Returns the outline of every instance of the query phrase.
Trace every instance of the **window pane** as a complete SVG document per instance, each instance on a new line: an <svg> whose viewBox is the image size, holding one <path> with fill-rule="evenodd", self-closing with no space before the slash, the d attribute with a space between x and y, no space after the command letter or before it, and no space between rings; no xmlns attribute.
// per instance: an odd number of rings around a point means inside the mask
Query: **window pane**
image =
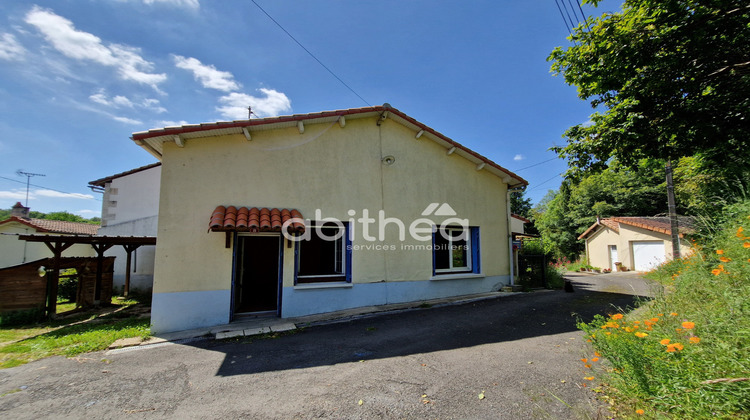
<svg viewBox="0 0 750 420"><path fill-rule="evenodd" d="M442 269L446 269L450 268L450 244L448 240L444 238L440 231L439 231L434 234L435 242L434 254L435 262L435 269L439 270Z"/></svg>
<svg viewBox="0 0 750 420"><path fill-rule="evenodd" d="M310 239L299 243L299 259L298 276L343 274L342 253L342 249L343 240L339 239L335 240L323 239L318 235L318 231L328 238L335 236L339 229L326 227L327 228L313 228Z"/></svg>
<svg viewBox="0 0 750 420"><path fill-rule="evenodd" d="M452 258L453 268L464 268L468 267L468 261L467 254L468 248L466 240L454 240L452 246Z"/></svg>

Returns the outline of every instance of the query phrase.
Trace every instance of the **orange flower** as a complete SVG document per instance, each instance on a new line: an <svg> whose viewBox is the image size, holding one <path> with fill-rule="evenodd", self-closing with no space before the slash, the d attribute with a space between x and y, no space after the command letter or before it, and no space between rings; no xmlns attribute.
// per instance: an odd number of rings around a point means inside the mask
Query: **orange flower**
<svg viewBox="0 0 750 420"><path fill-rule="evenodd" d="M587 376L589 377L584 377L585 380L591 381L595 378L592 376Z"/></svg>
<svg viewBox="0 0 750 420"><path fill-rule="evenodd" d="M581 358L583 359L579 359L584 363L587 363L588 361L588 359L586 358Z"/></svg>
<svg viewBox="0 0 750 420"><path fill-rule="evenodd" d="M625 327L625 331L627 332L631 332L634 330L630 327Z"/></svg>
<svg viewBox="0 0 750 420"><path fill-rule="evenodd" d="M670 315L673 316L678 316L678 313L674 312L671 312Z"/></svg>
<svg viewBox="0 0 750 420"><path fill-rule="evenodd" d="M722 270L718 269L714 269L710 272L716 276L719 276L721 274Z"/></svg>
<svg viewBox="0 0 750 420"><path fill-rule="evenodd" d="M611 315L611 318L615 320L618 320L623 318L623 314L619 313Z"/></svg>
<svg viewBox="0 0 750 420"><path fill-rule="evenodd" d="M674 330L679 333L683 331L681 328L677 328L677 329Z"/></svg>
<svg viewBox="0 0 750 420"><path fill-rule="evenodd" d="M744 248L750 248L750 242L744 242L743 245Z"/></svg>
<svg viewBox="0 0 750 420"><path fill-rule="evenodd" d="M726 257L722 257L724 256L720 257L720 261L723 262L730 262L731 260L730 258ZM750 248L750 243L748 243L748 244Z"/></svg>
<svg viewBox="0 0 750 420"><path fill-rule="evenodd" d="M700 342L700 338L698 337L690 337L689 339L690 343L696 344Z"/></svg>
<svg viewBox="0 0 750 420"><path fill-rule="evenodd" d="M655 323L659 321L659 318L653 317L655 318L651 318L651 321Z"/></svg>
<svg viewBox="0 0 750 420"><path fill-rule="evenodd" d="M595 356L600 357L601 355L601 354L595 351L594 354Z"/></svg>
<svg viewBox="0 0 750 420"><path fill-rule="evenodd" d="M656 314L660 317L664 316L664 314L662 313L658 313L660 314Z"/></svg>
<svg viewBox="0 0 750 420"><path fill-rule="evenodd" d="M589 368L591 368L591 365L589 364L585 364L584 367Z"/></svg>
<svg viewBox="0 0 750 420"><path fill-rule="evenodd" d="M668 344L667 347L666 352L672 352L681 351L685 348L684 347L682 344L678 343Z"/></svg>
<svg viewBox="0 0 750 420"><path fill-rule="evenodd" d="M597 357L593 358L591 360L592 362L596 362L600 359Z"/></svg>
<svg viewBox="0 0 750 420"><path fill-rule="evenodd" d="M640 415L643 415L645 413L643 409L637 409L635 412Z"/></svg>
<svg viewBox="0 0 750 420"><path fill-rule="evenodd" d="M724 251L722 250L716 250L716 254L720 255L724 254Z"/></svg>
<svg viewBox="0 0 750 420"><path fill-rule="evenodd" d="M660 340L660 344L665 346L669 344L671 340L667 338Z"/></svg>
<svg viewBox="0 0 750 420"><path fill-rule="evenodd" d="M644 338L645 337L649 335L646 333L640 332L636 332L635 335L636 336L640 338Z"/></svg>
<svg viewBox="0 0 750 420"><path fill-rule="evenodd" d="M640 324L640 321L634 321L633 323L637 325Z"/></svg>
<svg viewBox="0 0 750 420"><path fill-rule="evenodd" d="M687 330L692 329L695 327L695 323L686 321L682 323L682 328Z"/></svg>
<svg viewBox="0 0 750 420"><path fill-rule="evenodd" d="M737 230L736 235L738 238L742 238L743 237L742 233L744 229L740 226Z"/></svg>

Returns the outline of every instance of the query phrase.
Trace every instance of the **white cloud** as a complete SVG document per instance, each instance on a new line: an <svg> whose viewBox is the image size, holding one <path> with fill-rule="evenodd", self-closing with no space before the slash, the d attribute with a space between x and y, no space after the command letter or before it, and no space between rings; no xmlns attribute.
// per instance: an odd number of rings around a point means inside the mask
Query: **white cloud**
<svg viewBox="0 0 750 420"><path fill-rule="evenodd" d="M200 6L199 0L143 0L144 4L151 5L160 3L180 7L185 7L194 9L198 9Z"/></svg>
<svg viewBox="0 0 750 420"><path fill-rule="evenodd" d="M156 99L150 98L143 99L139 101L134 101L124 96L118 95L111 97L109 97L104 89L99 89L96 93L89 96L90 100L98 104L114 108L141 108L152 112L159 113L167 112L166 108L160 106L160 101Z"/></svg>
<svg viewBox="0 0 750 420"><path fill-rule="evenodd" d="M234 92L219 98L219 102L224 105L216 108L224 117L237 120L244 119L248 119L248 107L252 107L253 113L259 117L277 116L282 112L291 111L291 103L288 97L284 93L271 89L262 88L258 90L266 97L257 97L247 94Z"/></svg>
<svg viewBox="0 0 750 420"><path fill-rule="evenodd" d="M132 125L142 125L143 123L139 120L118 116L112 116L113 119L119 122Z"/></svg>
<svg viewBox="0 0 750 420"><path fill-rule="evenodd" d="M0 199L5 199L22 200L26 198L26 194L24 189L24 191L18 190L15 190L11 191L0 191Z"/></svg>
<svg viewBox="0 0 750 420"><path fill-rule="evenodd" d="M48 10L35 5L26 16L25 22L36 27L56 50L66 56L77 60L90 61L106 66L115 67L121 78L150 86L159 92L158 85L167 79L166 74L149 73L153 68L153 64L140 56L140 49L123 45L116 44L104 45L100 38L90 33L77 30L71 21Z"/></svg>
<svg viewBox="0 0 750 420"><path fill-rule="evenodd" d="M55 198L68 198L92 200L94 199L94 196L89 194L69 193L60 192L52 190L35 190L33 195L37 196Z"/></svg>
<svg viewBox="0 0 750 420"><path fill-rule="evenodd" d="M101 210L100 210L81 209L83 210L78 210L74 212L74 213L87 217L97 216L97 217L101 215Z"/></svg>
<svg viewBox="0 0 750 420"><path fill-rule="evenodd" d="M0 59L12 61L16 61L21 60L24 58L26 51L24 47L16 40L15 36L9 33L3 33L0 37Z"/></svg>
<svg viewBox="0 0 750 420"><path fill-rule="evenodd" d="M157 121L157 125L163 127L178 127L189 124L188 122L184 120L179 121L161 120L163 121Z"/></svg>
<svg viewBox="0 0 750 420"><path fill-rule="evenodd" d="M188 70L192 72L196 80L200 81L204 88L210 88L226 92L230 92L241 88L240 84L234 80L234 76L229 72L217 70L213 65L206 65L201 63L198 59L191 57L185 57L177 55L173 55L173 59L177 68Z"/></svg>
<svg viewBox="0 0 750 420"><path fill-rule="evenodd" d="M516 154L513 159L515 161L520 161L524 159L525 158L524 156L520 154Z"/></svg>

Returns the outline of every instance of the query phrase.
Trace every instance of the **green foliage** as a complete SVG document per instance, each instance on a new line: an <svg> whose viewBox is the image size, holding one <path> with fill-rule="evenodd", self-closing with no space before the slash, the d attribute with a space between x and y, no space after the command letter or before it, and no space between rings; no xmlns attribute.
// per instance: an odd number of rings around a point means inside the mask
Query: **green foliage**
<svg viewBox="0 0 750 420"><path fill-rule="evenodd" d="M0 313L0 327L7 327L31 324L41 320L44 315L44 311L41 307L36 309L31 309Z"/></svg>
<svg viewBox="0 0 750 420"><path fill-rule="evenodd" d="M97 224L97 225L101 223L101 218L97 217L87 219L81 216L65 211L61 211L48 213L44 213L35 211L30 211L29 218L77 222L82 223ZM11 213L11 209L0 209L0 220L4 220L9 218Z"/></svg>
<svg viewBox="0 0 750 420"><path fill-rule="evenodd" d="M648 275L665 287L665 292L648 304L620 319L618 315L607 318L599 316L592 323L579 325L591 340L595 349L610 362L613 368L603 380L622 406L639 407L653 418L744 418L750 408L750 346L750 303L747 298L750 293L750 235L744 228L750 226L750 199L727 209L724 223L714 228L717 233L712 240L696 245L692 256L663 265Z"/></svg>
<svg viewBox="0 0 750 420"><path fill-rule="evenodd" d="M552 148L569 161L571 175L581 171L604 169L612 156L633 168L643 158L676 159L700 154L712 161L724 160L727 155L738 157L745 162L750 153L746 146L749 123L746 116L750 107L750 33L750 7L745 0L625 0L622 11L588 19L585 25L579 26L571 37L574 45L566 49L556 48L549 57L553 72L564 76L566 83L577 86L579 98L591 101L592 107L605 110L591 115L591 123L577 125L566 131L567 146Z"/></svg>
<svg viewBox="0 0 750 420"><path fill-rule="evenodd" d="M78 281L78 277L61 277L58 284L58 299L75 302L77 297ZM75 269L70 269L63 272L64 275L75 274Z"/></svg>

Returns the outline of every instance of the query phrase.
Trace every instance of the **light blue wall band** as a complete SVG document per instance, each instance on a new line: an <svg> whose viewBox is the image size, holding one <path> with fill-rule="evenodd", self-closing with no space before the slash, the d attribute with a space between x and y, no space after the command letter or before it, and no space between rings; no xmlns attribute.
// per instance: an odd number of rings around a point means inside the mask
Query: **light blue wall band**
<svg viewBox="0 0 750 420"><path fill-rule="evenodd" d="M303 289L291 287L283 287L283 298L282 317L287 318L329 312L360 307L410 302L415 302L448 297L475 294L496 291L503 286L509 284L509 276L492 276L488 277L444 280L370 283L360 284L354 283L350 288L333 288Z"/></svg>
<svg viewBox="0 0 750 420"><path fill-rule="evenodd" d="M168 293L154 293L152 298L151 329L153 334L163 333L198 328L214 326L229 323L231 290L216 290L214 291L178 292Z"/></svg>

